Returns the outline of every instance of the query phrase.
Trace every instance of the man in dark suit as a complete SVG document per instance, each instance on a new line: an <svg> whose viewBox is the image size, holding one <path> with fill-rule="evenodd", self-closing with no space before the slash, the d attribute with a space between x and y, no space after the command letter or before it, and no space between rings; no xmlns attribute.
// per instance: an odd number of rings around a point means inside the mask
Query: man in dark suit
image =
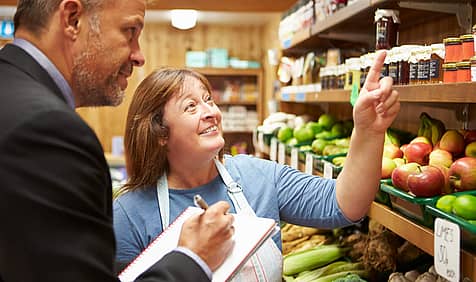
<svg viewBox="0 0 476 282"><path fill-rule="evenodd" d="M117 105L121 103L128 79L134 66L142 66L145 62L139 46L139 35L144 24L145 0L19 0L15 18L15 40L0 51L0 119L2 123L0 134L0 281L10 282L43 281L117 281L114 271L115 242L113 232L111 211L112 191L108 167L100 144L94 133L76 113L74 107ZM232 246L232 216L226 214L229 205L223 202L211 206L204 214L192 218L185 223L179 242L179 247L150 268L140 279L144 281L209 281L212 271L222 263Z"/></svg>

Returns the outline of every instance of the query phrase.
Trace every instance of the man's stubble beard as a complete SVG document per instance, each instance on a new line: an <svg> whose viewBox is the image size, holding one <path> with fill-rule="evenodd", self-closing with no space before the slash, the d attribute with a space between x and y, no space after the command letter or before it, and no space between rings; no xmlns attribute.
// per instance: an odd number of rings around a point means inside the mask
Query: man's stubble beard
<svg viewBox="0 0 476 282"><path fill-rule="evenodd" d="M119 66L116 73L110 74L101 73L103 68L100 68L98 72L94 65L104 61L104 58L110 58L112 53L105 49L101 39L101 35L100 31L94 32L95 29L91 29L90 35L88 41L86 50L76 57L73 61L72 83L75 94L77 107L92 106L116 106L122 103L125 93L120 87L118 83L118 78ZM120 65L112 58L108 65Z"/></svg>

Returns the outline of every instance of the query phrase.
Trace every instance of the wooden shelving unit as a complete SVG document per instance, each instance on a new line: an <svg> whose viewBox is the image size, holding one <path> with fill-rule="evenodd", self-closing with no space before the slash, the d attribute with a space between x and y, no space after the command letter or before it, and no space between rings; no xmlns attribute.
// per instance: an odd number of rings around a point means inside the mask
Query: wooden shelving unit
<svg viewBox="0 0 476 282"><path fill-rule="evenodd" d="M429 103L476 103L476 82L469 82L467 83L429 84L423 85L417 85L393 86L400 93L400 102ZM279 99L283 102L302 102L307 103L330 102L349 102L350 98L350 90L324 90L320 92L294 93L281 93Z"/></svg>
<svg viewBox="0 0 476 282"><path fill-rule="evenodd" d="M372 51L375 45L375 27L374 18L375 10L379 8L388 9L398 9L400 13L400 31L420 30L420 26L424 25L428 22L440 24L451 21L454 27L460 29L459 34L471 33L473 8L474 1L464 0L451 1L447 0L422 0L412 1L390 0L358 0L329 16L323 21L316 22L306 30L297 32L291 38L287 38L286 46L281 42L284 47L282 51L284 55L296 57L304 55L310 51L320 51L330 48L362 48ZM466 112L466 121L474 121L474 115L467 114L476 107L476 82L465 83L437 84L394 86L400 95L400 102L405 104L413 110L420 107L437 109L446 108L450 109L454 112L459 111L461 106L469 108ZM374 202L371 207L368 215L400 236L417 246L430 255L434 255L434 236L433 231L410 220L384 205ZM350 90L325 90L313 92L293 91L285 90L278 97L282 107L286 110L295 110L299 114L306 113L305 108L314 109L322 103L322 109L335 110L345 109L350 100ZM462 249L461 254L461 277L468 277L476 282L476 253ZM427 37L421 41L427 44L441 42L444 37L450 35L445 33L435 35L435 29L426 27ZM437 28L436 31L448 31L443 28ZM413 40L420 42L414 35ZM426 42L426 38L433 41Z"/></svg>
<svg viewBox="0 0 476 282"><path fill-rule="evenodd" d="M236 96L232 99L224 101L220 99L216 99L216 103L222 111L226 111L233 106L241 106L246 107L247 111L256 111L258 120L258 124L263 122L263 107L264 99L262 83L263 78L262 77L263 70L255 68L244 69L240 68L192 68L196 71L204 75L209 81L213 88L219 91L224 91L227 83L231 83L237 81L241 84L256 84L257 95L255 99L250 99L254 96L237 98ZM226 145L225 150L226 153L231 153L231 145L236 144L246 143L247 153L254 154L253 137L253 131L243 127L235 127L237 128L232 127L225 128L223 133ZM232 118L230 118L230 122L237 121Z"/></svg>

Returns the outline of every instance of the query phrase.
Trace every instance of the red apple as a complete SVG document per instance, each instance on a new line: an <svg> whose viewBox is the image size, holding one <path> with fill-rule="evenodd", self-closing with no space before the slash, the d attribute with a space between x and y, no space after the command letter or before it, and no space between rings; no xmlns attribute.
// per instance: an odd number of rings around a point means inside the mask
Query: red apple
<svg viewBox="0 0 476 282"><path fill-rule="evenodd" d="M468 157L476 157L476 141L475 141L466 145L465 150L465 156Z"/></svg>
<svg viewBox="0 0 476 282"><path fill-rule="evenodd" d="M431 197L442 194L442 189L445 183L444 175L439 168L432 166L422 166L418 169L421 171L409 175L407 182L410 193L411 192L418 197Z"/></svg>
<svg viewBox="0 0 476 282"><path fill-rule="evenodd" d="M387 157L391 159L404 157L403 156L403 152L400 149L400 147L393 144L386 144L384 145L383 156L386 157Z"/></svg>
<svg viewBox="0 0 476 282"><path fill-rule="evenodd" d="M382 170L381 179L385 179L390 178L393 171L397 166L396 164L391 158L387 157L384 156L382 159Z"/></svg>
<svg viewBox="0 0 476 282"><path fill-rule="evenodd" d="M440 143L439 148L448 151L454 155L452 156L458 156L462 154L464 152L465 144L464 138L462 134L456 130L447 130L443 135L440 140Z"/></svg>
<svg viewBox="0 0 476 282"><path fill-rule="evenodd" d="M444 185L442 189L442 193L445 194L450 194L454 192L450 184L449 175L449 168L441 165L433 165L438 168L439 168L442 173L444 176L445 181Z"/></svg>
<svg viewBox="0 0 476 282"><path fill-rule="evenodd" d="M429 156L429 165L433 165L433 166L437 165L441 165L449 168L453 162L453 158L451 153L442 149L436 149L431 152Z"/></svg>
<svg viewBox="0 0 476 282"><path fill-rule="evenodd" d="M414 143L423 142L421 143L426 143L432 145L431 141L426 137L422 136L418 136L416 137L410 141L410 144Z"/></svg>
<svg viewBox="0 0 476 282"><path fill-rule="evenodd" d="M404 155L405 159L410 163L411 162L415 162L421 165L426 165L428 164L429 156L432 150L432 146L430 144L422 142L414 142L416 143L411 143L405 148Z"/></svg>
<svg viewBox="0 0 476 282"><path fill-rule="evenodd" d="M450 182L451 186L456 190L462 191L469 190L476 190L476 157L464 157L454 161L449 170L449 174Z"/></svg>
<svg viewBox="0 0 476 282"><path fill-rule="evenodd" d="M392 183L395 187L405 191L409 191L408 190L407 180L409 175L420 172L419 171L419 164L413 162L411 163L407 163L398 167L394 169L391 176L392 180Z"/></svg>
<svg viewBox="0 0 476 282"><path fill-rule="evenodd" d="M466 144L473 143L471 142L476 142L476 129L472 129L474 130L465 130L463 136L464 134L464 139Z"/></svg>
<svg viewBox="0 0 476 282"><path fill-rule="evenodd" d="M408 145L409 144L404 144L400 146L400 150L404 153L406 148Z"/></svg>

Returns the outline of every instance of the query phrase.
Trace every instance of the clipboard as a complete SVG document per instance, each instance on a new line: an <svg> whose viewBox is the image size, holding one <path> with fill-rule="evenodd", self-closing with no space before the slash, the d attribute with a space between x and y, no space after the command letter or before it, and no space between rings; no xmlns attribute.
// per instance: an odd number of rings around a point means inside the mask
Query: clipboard
<svg viewBox="0 0 476 282"><path fill-rule="evenodd" d="M230 253L221 266L213 272L212 281L225 281L231 278L254 253L261 245L266 240L279 231L279 228L274 220L272 219L240 214L233 214L235 218L233 226L234 226L235 232L233 239L234 245ZM195 207L187 207L176 219L171 225L167 228L140 254L118 275L121 282L132 282L169 252L176 248L183 223L191 216L195 214L203 213L203 209Z"/></svg>

